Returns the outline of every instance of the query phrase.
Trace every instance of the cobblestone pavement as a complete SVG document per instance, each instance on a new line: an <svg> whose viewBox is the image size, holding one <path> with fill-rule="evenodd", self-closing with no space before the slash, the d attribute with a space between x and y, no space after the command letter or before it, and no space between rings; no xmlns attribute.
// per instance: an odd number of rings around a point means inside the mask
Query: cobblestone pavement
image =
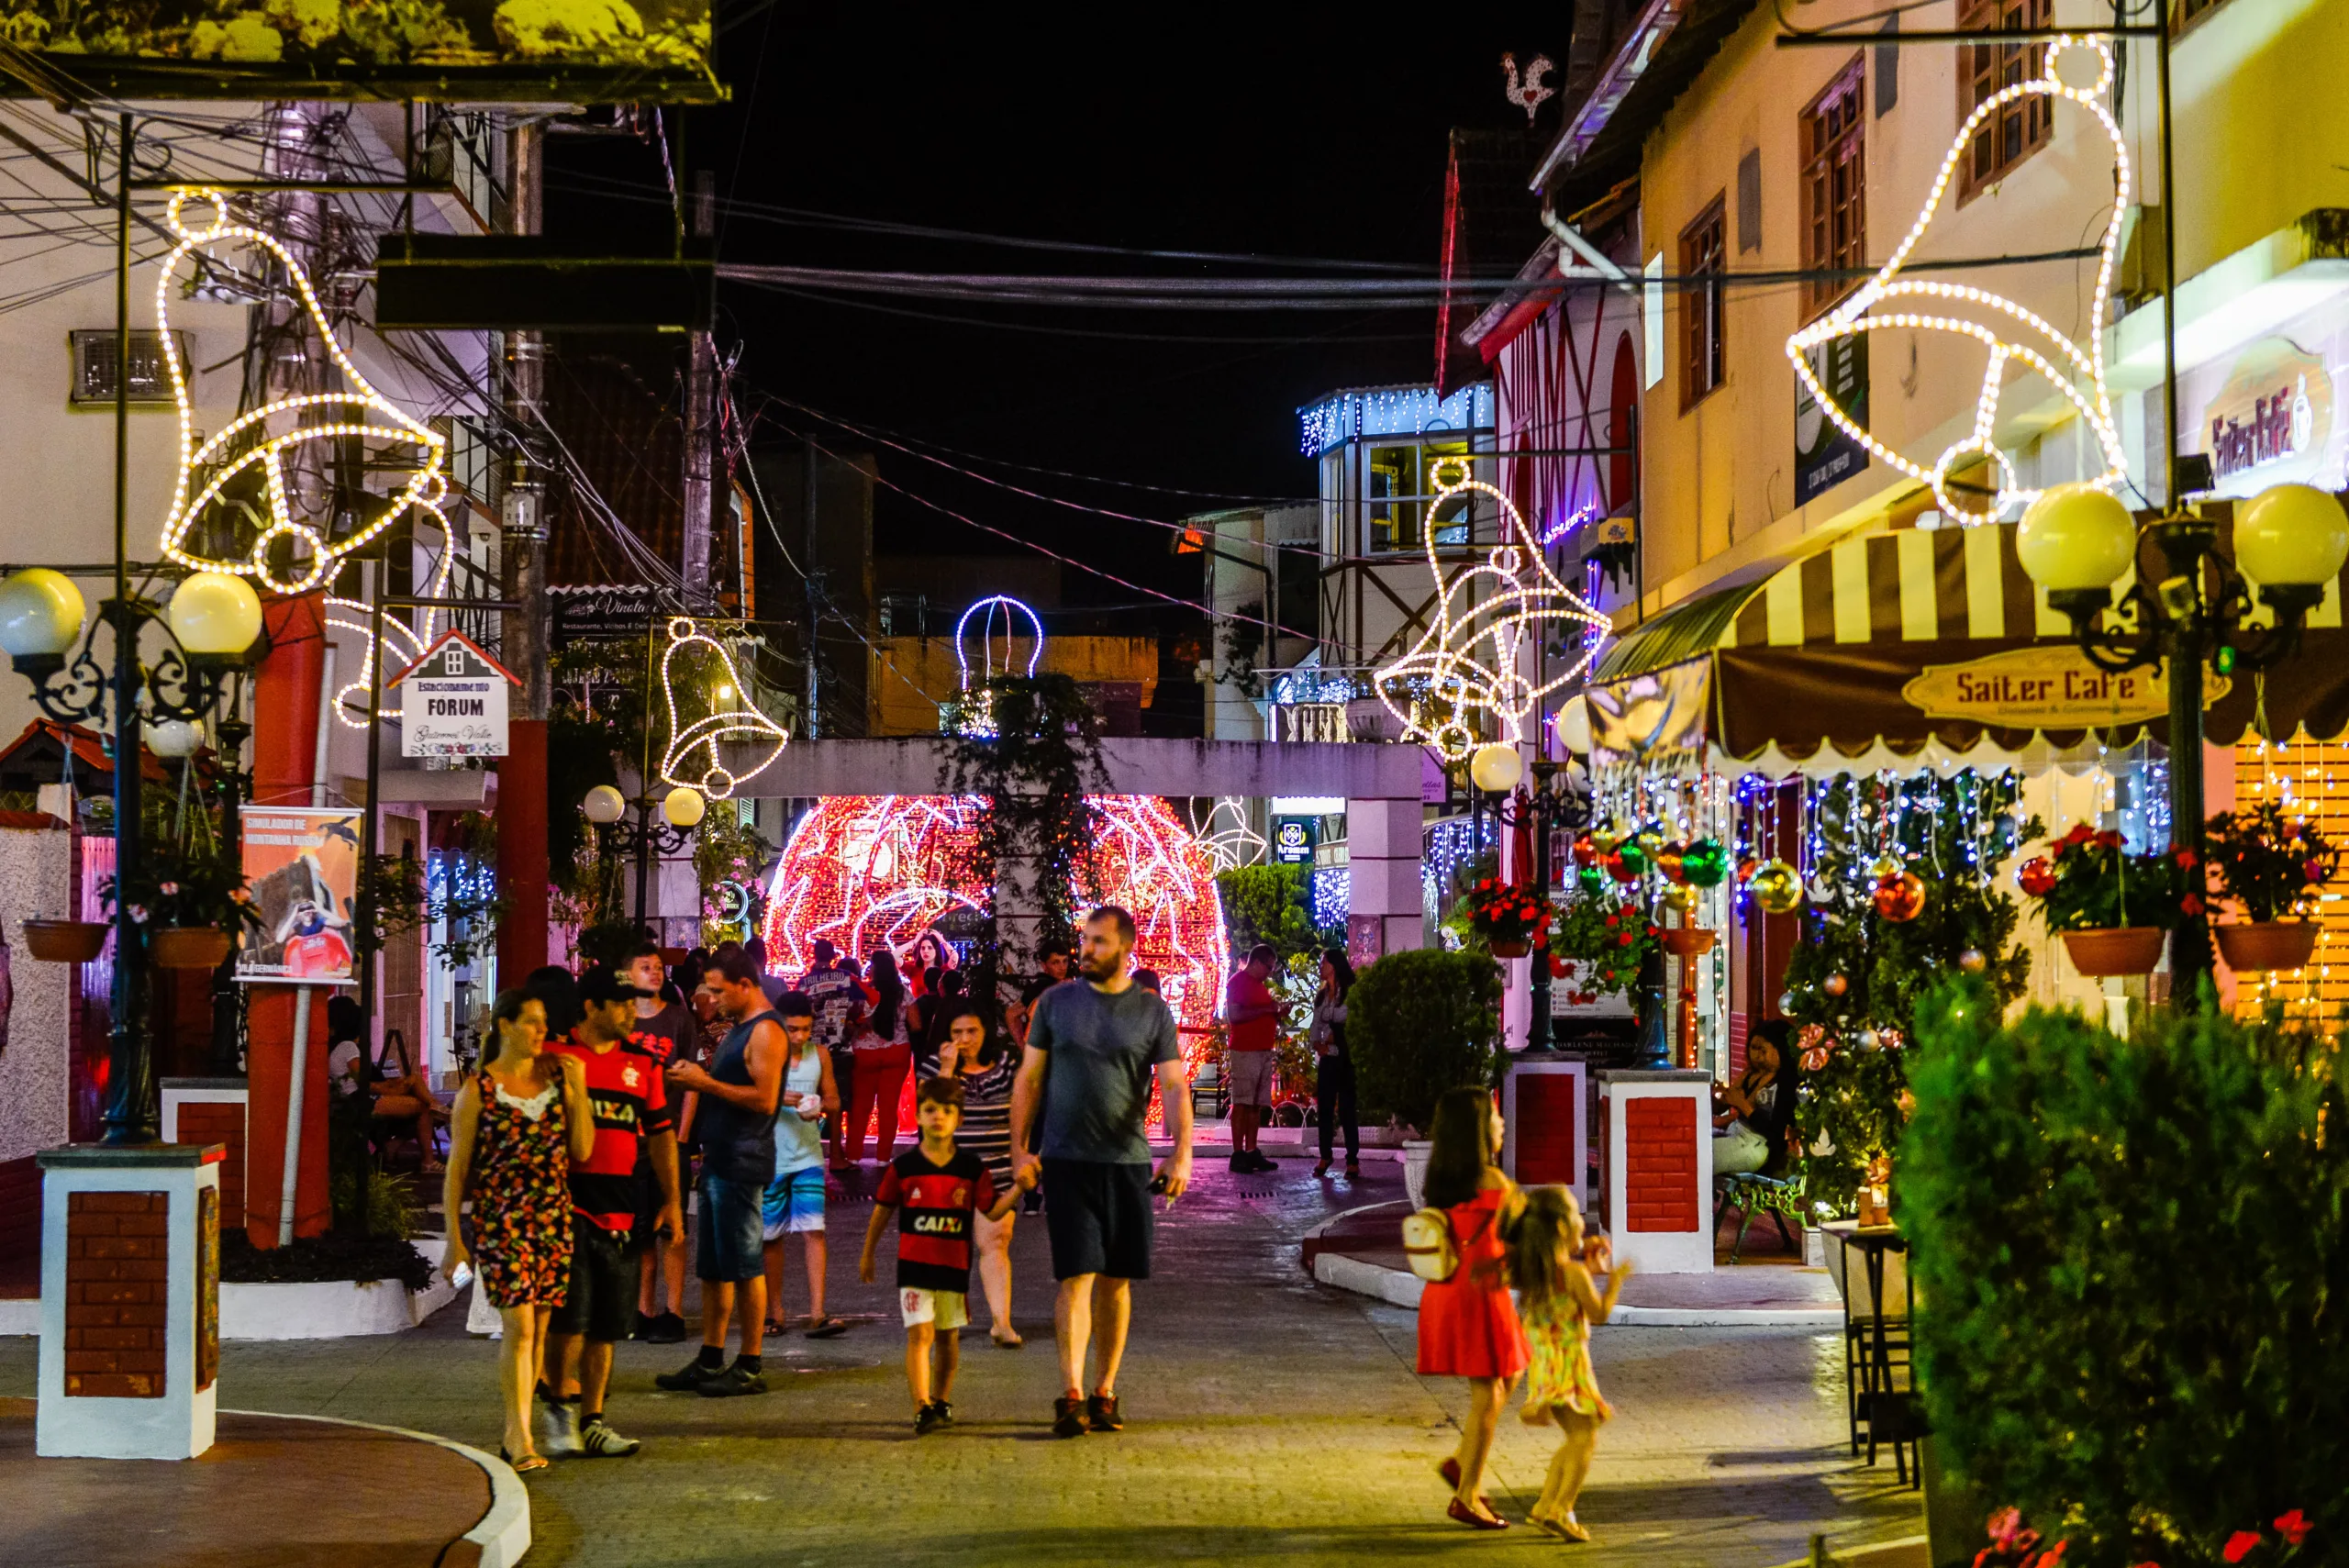
<svg viewBox="0 0 2349 1568"><path fill-rule="evenodd" d="M531 1479L538 1564L1139 1564L1436 1559L1528 1562L1567 1549L1527 1528L1485 1535L1445 1521L1434 1465L1453 1449L1463 1386L1413 1373L1414 1315L1310 1283L1296 1263L1296 1237L1336 1209L1400 1195L1399 1166L1375 1163L1362 1184L1317 1184L1297 1160L1272 1178L1230 1176L1217 1159L1161 1228L1157 1277L1138 1288L1134 1340L1120 1384L1130 1425L1122 1434L1056 1441L1045 1429L1055 1388L1048 1262L1041 1218L1023 1220L1015 1243L1017 1314L1028 1348L999 1351L978 1326L966 1332L956 1429L915 1440L888 1291L854 1283L854 1254L868 1210L861 1201L833 1207L832 1304L856 1320L841 1340L769 1344L770 1396L720 1402L654 1391L651 1375L682 1362L692 1349L621 1345L610 1412L618 1429L646 1440L636 1459L562 1463ZM1581 1509L1600 1542L1574 1554L1583 1563L1777 1565L1799 1559L1815 1530L1843 1547L1920 1534L1920 1495L1895 1487L1888 1460L1872 1471L1847 1454L1838 1337L1798 1330L1610 1328L1594 1340L1599 1380L1616 1405ZM238 1407L332 1415L425 1429L495 1449L494 1345L466 1337L459 1307L397 1339L224 1347L223 1402ZM1490 1488L1502 1513L1520 1517L1539 1489L1551 1440L1505 1418ZM33 1340L0 1340L0 1394L32 1393ZM789 1295L804 1312L796 1248Z"/></svg>

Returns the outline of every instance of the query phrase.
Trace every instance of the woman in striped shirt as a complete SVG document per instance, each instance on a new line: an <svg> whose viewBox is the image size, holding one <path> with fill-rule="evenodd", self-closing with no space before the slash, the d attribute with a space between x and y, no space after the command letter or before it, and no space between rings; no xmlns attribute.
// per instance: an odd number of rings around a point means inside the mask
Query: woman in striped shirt
<svg viewBox="0 0 2349 1568"><path fill-rule="evenodd" d="M939 1071L959 1076L964 1090L963 1119L956 1139L957 1145L980 1159L1002 1191L1012 1179L1010 1117L1012 1088L1017 1068L998 1040L992 1039L984 1015L972 1003L958 999L950 1004ZM984 1213L974 1213L976 1262L993 1320L991 1337L999 1347L1013 1350L1024 1342L1012 1325L1009 1248L1017 1209L994 1221Z"/></svg>

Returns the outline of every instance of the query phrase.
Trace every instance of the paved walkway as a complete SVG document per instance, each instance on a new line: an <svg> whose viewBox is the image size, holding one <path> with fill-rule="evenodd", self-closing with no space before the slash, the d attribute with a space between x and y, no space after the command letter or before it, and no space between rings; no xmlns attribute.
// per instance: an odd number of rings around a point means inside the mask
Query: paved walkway
<svg viewBox="0 0 2349 1568"><path fill-rule="evenodd" d="M1362 1184L1315 1184L1302 1162L1270 1178L1231 1178L1218 1161L1162 1227L1158 1277L1139 1289L1134 1342L1121 1383L1130 1423L1124 1434L1057 1441L1043 1430L1054 1389L1049 1270L1041 1222L1023 1221L1016 1245L1018 1316L1030 1347L1007 1352L967 1332L956 1429L914 1439L887 1290L852 1281L864 1206L834 1207L833 1306L859 1318L853 1332L829 1343L794 1338L768 1358L773 1394L718 1402L652 1391L651 1376L685 1359L666 1347L620 1346L612 1419L647 1445L632 1461L566 1462L531 1478L537 1564L1020 1564L1338 1562L1374 1559L1546 1560L1561 1548L1528 1529L1482 1536L1444 1521L1434 1466L1453 1447L1463 1387L1413 1373L1414 1315L1309 1282L1297 1262L1302 1232L1337 1210L1399 1196L1400 1167L1374 1163ZM1575 1553L1578 1562L1770 1566L1799 1559L1815 1530L1847 1547L1920 1534L1920 1496L1847 1456L1841 1347L1831 1332L1619 1328L1601 1329L1595 1343L1600 1380L1616 1405L1582 1510L1602 1544ZM224 1347L223 1396L239 1407L328 1414L427 1430L495 1448L494 1346L468 1339L453 1308L412 1333L385 1340ZM1504 1424L1491 1490L1504 1513L1520 1515L1538 1489L1551 1443L1510 1417ZM0 1395L31 1393L33 1343L0 1341Z"/></svg>

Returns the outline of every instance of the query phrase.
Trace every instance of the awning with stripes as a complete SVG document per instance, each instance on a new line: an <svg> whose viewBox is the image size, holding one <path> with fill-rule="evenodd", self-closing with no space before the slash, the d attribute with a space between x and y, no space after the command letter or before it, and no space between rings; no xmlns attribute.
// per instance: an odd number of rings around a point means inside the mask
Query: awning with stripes
<svg viewBox="0 0 2349 1568"><path fill-rule="evenodd" d="M2014 765L2026 749L2166 738L2166 684L2159 671L2113 677L2096 671L2074 644L2068 623L2020 566L2012 525L1929 530L1909 528L1839 539L1782 566L1763 581L1694 598L1626 635L1601 656L1587 683L1598 763L1681 773L1735 765L1767 773L1868 771L1880 767ZM2239 673L2232 682L2207 673L2209 739L2230 744L2258 723L2265 734L2332 739L2349 728L2349 635L2342 628L2342 583L2336 580L2311 616L2299 654L2263 678Z"/></svg>

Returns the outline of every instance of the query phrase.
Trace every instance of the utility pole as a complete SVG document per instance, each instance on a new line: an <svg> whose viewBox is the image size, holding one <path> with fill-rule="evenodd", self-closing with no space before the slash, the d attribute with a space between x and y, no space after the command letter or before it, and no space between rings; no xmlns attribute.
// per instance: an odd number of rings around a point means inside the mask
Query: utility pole
<svg viewBox="0 0 2349 1568"><path fill-rule="evenodd" d="M718 373L713 335L707 331L690 333L685 401L683 540L681 568L688 603L716 601L711 565L715 497L714 485ZM709 239L714 228L714 173L705 170L696 174L691 208L691 229L696 239Z"/></svg>
<svg viewBox="0 0 2349 1568"><path fill-rule="evenodd" d="M805 580L805 610L803 627L804 672L804 738L812 740L819 738L818 634L820 594L817 551L818 531L818 451L811 434L803 439L803 573Z"/></svg>
<svg viewBox="0 0 2349 1568"><path fill-rule="evenodd" d="M501 659L519 684L507 756L499 761L497 881L507 905L497 940L501 984L512 984L548 962L547 722L551 695L548 644L545 476L535 431L543 388L544 338L536 330L519 329L507 334L506 415L515 443L504 506L501 560L503 595L513 606L502 616ZM541 227L543 127L526 121L511 131L511 231L536 234Z"/></svg>

